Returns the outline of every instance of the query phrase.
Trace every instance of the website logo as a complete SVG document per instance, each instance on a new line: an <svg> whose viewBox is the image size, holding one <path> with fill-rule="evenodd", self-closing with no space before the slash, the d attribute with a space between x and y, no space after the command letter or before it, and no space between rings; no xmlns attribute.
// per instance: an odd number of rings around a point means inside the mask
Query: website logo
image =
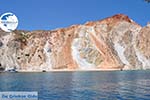
<svg viewBox="0 0 150 100"><path fill-rule="evenodd" d="M10 13L5 13L1 15L0 20L0 27L3 31L7 32L11 32L15 30L17 28L18 24L18 18L14 15L16 14Z"/></svg>
<svg viewBox="0 0 150 100"><path fill-rule="evenodd" d="M38 92L34 91L33 92L31 91L32 92L20 91L9 91L5 92L0 92L0 100L38 100Z"/></svg>

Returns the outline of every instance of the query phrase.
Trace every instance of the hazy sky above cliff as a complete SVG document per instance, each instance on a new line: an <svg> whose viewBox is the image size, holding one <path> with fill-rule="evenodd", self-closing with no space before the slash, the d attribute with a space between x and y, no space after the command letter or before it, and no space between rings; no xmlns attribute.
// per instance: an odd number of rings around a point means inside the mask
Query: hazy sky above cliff
<svg viewBox="0 0 150 100"><path fill-rule="evenodd" d="M40 29L49 30L62 27L66 27L73 24L83 24L88 21L93 21L102 19L113 15L118 13L122 13L127 15L142 26L146 25L149 20L150 22L150 4L147 3L142 0L0 0L0 14L2 14L6 12L11 12L15 14L18 18L19 20L19 24L18 29L31 30L35 30Z"/></svg>

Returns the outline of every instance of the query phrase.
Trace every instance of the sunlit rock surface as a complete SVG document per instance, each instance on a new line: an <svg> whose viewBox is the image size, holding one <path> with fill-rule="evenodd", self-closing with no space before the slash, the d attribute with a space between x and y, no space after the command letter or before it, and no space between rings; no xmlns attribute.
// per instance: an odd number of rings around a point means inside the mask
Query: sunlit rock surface
<svg viewBox="0 0 150 100"><path fill-rule="evenodd" d="M88 22L83 25L74 25L67 28L58 29L50 31L44 31L40 30L34 31L15 31L11 33L6 33L0 30L0 70L6 70L15 69L19 71L40 71L63 70L119 70L150 69L150 27L149 25L142 27L133 21L125 15L121 14L118 14L111 17L98 21L92 22Z"/></svg>

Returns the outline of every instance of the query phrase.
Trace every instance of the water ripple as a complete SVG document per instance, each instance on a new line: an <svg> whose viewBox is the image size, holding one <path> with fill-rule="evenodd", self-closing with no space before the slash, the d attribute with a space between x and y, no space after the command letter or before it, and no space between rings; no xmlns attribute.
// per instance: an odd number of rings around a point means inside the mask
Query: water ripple
<svg viewBox="0 0 150 100"><path fill-rule="evenodd" d="M116 71L114 72L60 72L54 73L56 72L46 73L0 73L0 91L38 91L39 96L39 100L149 100L150 96L150 71Z"/></svg>

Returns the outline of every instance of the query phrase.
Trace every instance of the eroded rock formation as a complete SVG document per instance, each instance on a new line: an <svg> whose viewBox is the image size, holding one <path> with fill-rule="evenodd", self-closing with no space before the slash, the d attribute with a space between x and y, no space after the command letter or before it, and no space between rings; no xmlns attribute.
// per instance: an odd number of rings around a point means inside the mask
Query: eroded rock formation
<svg viewBox="0 0 150 100"><path fill-rule="evenodd" d="M20 71L40 71L44 70L48 71L53 70L60 70L64 69L69 70L93 70L98 69L102 70L125 69L150 69L150 26L141 27L141 26L137 24L125 15L121 14L118 14L111 17L98 21L92 22L88 22L83 25L74 25L67 28L53 30L51 31L15 31L11 33L6 33L0 30L0 68L5 70L12 69L16 69Z"/></svg>

